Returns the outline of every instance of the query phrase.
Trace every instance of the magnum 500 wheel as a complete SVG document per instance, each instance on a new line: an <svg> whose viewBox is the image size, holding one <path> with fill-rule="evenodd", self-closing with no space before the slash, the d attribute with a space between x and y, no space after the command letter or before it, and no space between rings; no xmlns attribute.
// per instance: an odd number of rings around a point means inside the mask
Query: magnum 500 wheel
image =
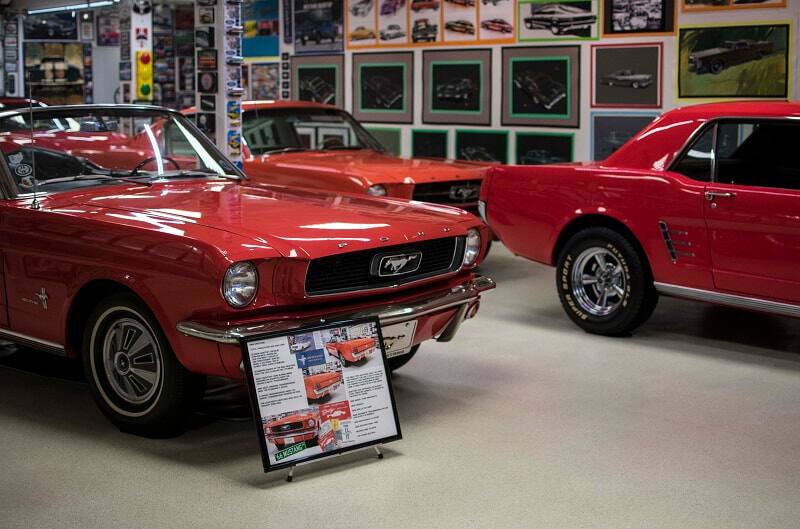
<svg viewBox="0 0 800 529"><path fill-rule="evenodd" d="M617 232L607 228L588 228L574 235L567 243L557 263L557 288L561 303L569 317L580 327L590 333L613 336L627 334L642 324L650 317L657 303L657 295L647 267L629 241Z"/></svg>
<svg viewBox="0 0 800 529"><path fill-rule="evenodd" d="M122 431L148 437L170 437L182 432L185 421L202 392L202 377L190 373L178 362L157 322L145 305L132 294L119 294L107 298L98 304L90 316L84 335L83 350L83 365L94 399L105 416Z"/></svg>

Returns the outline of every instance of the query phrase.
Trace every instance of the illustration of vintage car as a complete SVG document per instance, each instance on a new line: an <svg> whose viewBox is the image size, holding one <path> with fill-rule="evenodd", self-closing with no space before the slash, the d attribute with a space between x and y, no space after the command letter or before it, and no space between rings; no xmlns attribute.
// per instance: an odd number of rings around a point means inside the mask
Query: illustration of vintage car
<svg viewBox="0 0 800 529"><path fill-rule="evenodd" d="M446 1L455 5L457 5L465 7L471 7L475 6L475 0L446 0Z"/></svg>
<svg viewBox="0 0 800 529"><path fill-rule="evenodd" d="M402 99L403 95L402 87L385 77L381 76L373 76L371 77L362 78L362 85L366 93L377 105L388 109L392 108L395 104Z"/></svg>
<svg viewBox="0 0 800 529"><path fill-rule="evenodd" d="M513 26L503 19L497 18L483 21L481 24L482 29L504 33L509 33L513 32Z"/></svg>
<svg viewBox="0 0 800 529"><path fill-rule="evenodd" d="M303 100L321 103L330 103L335 97L335 91L332 85L318 76L314 76L300 81L299 90Z"/></svg>
<svg viewBox="0 0 800 529"><path fill-rule="evenodd" d="M769 41L757 41L744 39L738 40L726 41L719 47L692 52L688 57L689 71L699 74L707 73L718 74L729 67L763 58L774 51L773 43Z"/></svg>
<svg viewBox="0 0 800 529"><path fill-rule="evenodd" d="M542 73L526 73L514 78L514 85L529 96L535 104L540 105L549 110L566 97L566 89L565 85L552 79L549 75Z"/></svg>
<svg viewBox="0 0 800 529"><path fill-rule="evenodd" d="M390 24L385 28L380 30L380 39L385 41L388 40L392 40L406 37L406 32L397 24Z"/></svg>
<svg viewBox="0 0 800 529"><path fill-rule="evenodd" d="M417 12L430 9L433 10L438 10L440 6L439 0L412 0L410 7L412 11Z"/></svg>
<svg viewBox="0 0 800 529"><path fill-rule="evenodd" d="M363 360L375 351L377 344L375 338L359 338L340 342L330 342L325 345L326 351L331 355L339 359L345 367Z"/></svg>
<svg viewBox="0 0 800 529"><path fill-rule="evenodd" d="M317 44L327 40L333 43L339 38L340 34L339 29L339 25L330 20L309 20L304 23L299 25L297 29L296 39L304 45L311 41Z"/></svg>
<svg viewBox="0 0 800 529"><path fill-rule="evenodd" d="M364 40L371 39L375 39L376 36L373 30L366 28L362 26L359 26L349 34L350 41Z"/></svg>
<svg viewBox="0 0 800 529"><path fill-rule="evenodd" d="M577 31L589 29L597 22L597 16L589 11L571 5L554 3L556 4L531 4L531 16L524 19L525 27L530 30L539 29L548 29L555 35L559 35L565 33L573 33Z"/></svg>
<svg viewBox="0 0 800 529"><path fill-rule="evenodd" d="M475 96L477 87L471 79L465 78L461 78L448 82L437 85L436 90L436 96L437 100L456 101L467 105Z"/></svg>
<svg viewBox="0 0 800 529"><path fill-rule="evenodd" d="M309 339L304 341L297 341L289 346L292 353L297 352L303 351L307 349L311 346L312 343Z"/></svg>
<svg viewBox="0 0 800 529"><path fill-rule="evenodd" d="M282 418L269 421L264 424L264 433L268 441L280 449L297 443L304 442L309 445L316 444L318 437L320 421L318 415L312 412L292 414Z"/></svg>
<svg viewBox="0 0 800 529"><path fill-rule="evenodd" d="M381 6L380 14L384 16L392 16L405 6L405 0L384 0Z"/></svg>
<svg viewBox="0 0 800 529"><path fill-rule="evenodd" d="M324 399L339 386L342 380L342 375L338 372L332 371L330 372L324 372L316 374L304 376L304 383L306 395L309 401L318 401Z"/></svg>
<svg viewBox="0 0 800 529"><path fill-rule="evenodd" d="M519 158L519 164L524 165L536 165L558 163L566 162L567 160L560 156L552 154L548 151L544 149L531 149Z"/></svg>
<svg viewBox="0 0 800 529"><path fill-rule="evenodd" d="M354 3L350 7L350 11L353 16L364 16L368 15L371 11L373 6L373 0L360 0Z"/></svg>
<svg viewBox="0 0 800 529"><path fill-rule="evenodd" d="M475 26L472 22L462 19L451 21L446 22L445 27L446 30L460 33L469 34L475 34Z"/></svg>
<svg viewBox="0 0 800 529"><path fill-rule="evenodd" d="M496 158L485 149L487 148L480 146L469 146L463 147L459 150L459 158L465 160L471 161L492 162L499 162Z"/></svg>
<svg viewBox="0 0 800 529"><path fill-rule="evenodd" d="M438 25L429 23L431 22L427 18L415 20L412 32L412 42L435 42L437 39L438 29Z"/></svg>
<svg viewBox="0 0 800 529"><path fill-rule="evenodd" d="M80 81L82 76L81 71L78 67L70 64L62 57L45 57L37 64L27 68L26 74L28 82L37 83L72 83Z"/></svg>
<svg viewBox="0 0 800 529"><path fill-rule="evenodd" d="M653 76L650 74L638 74L629 69L622 69L603 76L602 77L599 83L610 86L617 86L637 88L645 88L653 83Z"/></svg>

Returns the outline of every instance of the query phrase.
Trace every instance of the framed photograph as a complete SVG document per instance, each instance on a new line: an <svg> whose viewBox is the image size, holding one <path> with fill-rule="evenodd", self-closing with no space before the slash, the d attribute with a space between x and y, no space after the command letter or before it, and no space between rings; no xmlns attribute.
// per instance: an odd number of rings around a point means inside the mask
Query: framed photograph
<svg viewBox="0 0 800 529"><path fill-rule="evenodd" d="M677 13L677 0L603 0L603 37L655 35L674 35Z"/></svg>
<svg viewBox="0 0 800 529"><path fill-rule="evenodd" d="M503 48L502 83L503 88L501 121L503 125L571 127L579 128L580 93L579 95L580 50L579 46L549 46L547 47L511 47Z"/></svg>
<svg viewBox="0 0 800 529"><path fill-rule="evenodd" d="M115 9L102 9L97 12L96 20L97 30L97 38L96 42L98 46L120 46L120 24L119 17Z"/></svg>
<svg viewBox="0 0 800 529"><path fill-rule="evenodd" d="M213 135L216 130L216 114L212 113L197 113L196 116L196 123L198 127L201 131L207 135Z"/></svg>
<svg viewBox="0 0 800 529"><path fill-rule="evenodd" d="M251 97L255 100L275 100L279 99L279 83L278 74L279 70L278 63L253 63L251 66ZM288 88L288 81L286 88Z"/></svg>
<svg viewBox="0 0 800 529"><path fill-rule="evenodd" d="M217 72L208 72L198 71L197 91L201 93L216 93L218 89L218 76Z"/></svg>
<svg viewBox="0 0 800 529"><path fill-rule="evenodd" d="M194 6L191 4L187 5L180 5L175 7L175 29L178 31L184 30L185 31L192 31L194 28Z"/></svg>
<svg viewBox="0 0 800 529"><path fill-rule="evenodd" d="M424 103L422 117L423 123L440 124L456 124L489 125L491 121L491 49L469 49L467 50L427 50L423 52L423 91Z"/></svg>
<svg viewBox="0 0 800 529"><path fill-rule="evenodd" d="M508 163L508 132L496 130L487 131L473 130L460 130L456 129L455 150L457 159L479 162L498 163L504 164Z"/></svg>
<svg viewBox="0 0 800 529"><path fill-rule="evenodd" d="M413 52L398 52L396 53L372 53L352 54L353 76L352 82L353 116L360 121L383 123L413 123Z"/></svg>
<svg viewBox="0 0 800 529"><path fill-rule="evenodd" d="M448 159L449 130L419 129L413 129L411 133L412 135L412 157L443 159Z"/></svg>
<svg viewBox="0 0 800 529"><path fill-rule="evenodd" d="M323 103L343 107L344 82L343 78L344 66L344 57L341 53L333 55L301 56L293 56L291 61L292 79L292 98L295 99Z"/></svg>
<svg viewBox="0 0 800 529"><path fill-rule="evenodd" d="M344 41L343 37L344 31L344 0L330 0L322 3L317 0L293 0L294 30L294 47L295 53L323 53L343 50Z"/></svg>
<svg viewBox="0 0 800 529"><path fill-rule="evenodd" d="M366 130L379 141L382 146L386 148L387 152L396 156L400 156L402 153L402 131L398 128L374 127L366 127Z"/></svg>
<svg viewBox="0 0 800 529"><path fill-rule="evenodd" d="M615 45L592 45L591 50L591 107L622 107L661 108L662 102L663 43L650 43Z"/></svg>
<svg viewBox="0 0 800 529"><path fill-rule="evenodd" d="M216 95L201 95L200 98L200 112L216 112Z"/></svg>
<svg viewBox="0 0 800 529"><path fill-rule="evenodd" d="M591 117L591 145L592 149L591 156L592 160L600 161L605 159L627 142L631 138L657 118L659 114L649 113L593 113Z"/></svg>
<svg viewBox="0 0 800 529"><path fill-rule="evenodd" d="M85 102L84 85L86 81L84 57L84 45L80 43L32 42L25 42L23 47L25 82L31 93L32 98L46 100L49 104L60 105L81 104Z"/></svg>
<svg viewBox="0 0 800 529"><path fill-rule="evenodd" d="M214 24L215 20L215 7L198 7L198 13L199 23L205 25L210 25Z"/></svg>
<svg viewBox="0 0 800 529"><path fill-rule="evenodd" d="M599 36L598 26L599 16L599 0L518 0L518 40L522 42L527 41L581 40L596 40Z"/></svg>
<svg viewBox="0 0 800 529"><path fill-rule="evenodd" d="M58 12L54 13L47 13L35 15L27 15L23 20L24 39L27 41L36 40L67 41L74 41L78 39L78 17L74 16L71 12Z"/></svg>
<svg viewBox="0 0 800 529"><path fill-rule="evenodd" d="M203 27L195 29L195 46L198 48L213 48L215 44L215 36L213 27Z"/></svg>
<svg viewBox="0 0 800 529"><path fill-rule="evenodd" d="M706 98L788 98L791 79L791 69L789 61L791 25L787 22L744 25L688 26L679 28L678 47L678 95L679 99Z"/></svg>
<svg viewBox="0 0 800 529"><path fill-rule="evenodd" d="M787 5L787 0L679 0L681 3L682 12L697 12L727 10L752 9L775 8L785 8Z"/></svg>
<svg viewBox="0 0 800 529"><path fill-rule="evenodd" d="M217 70L217 49L201 49L197 51L197 66L198 70Z"/></svg>
<svg viewBox="0 0 800 529"><path fill-rule="evenodd" d="M515 163L521 165L536 165L558 163L572 162L574 158L574 135L566 133L524 132L517 132L515 136L514 155Z"/></svg>
<svg viewBox="0 0 800 529"><path fill-rule="evenodd" d="M94 15L92 11L85 11L80 14L80 40L86 42L91 42L95 40L94 27Z"/></svg>

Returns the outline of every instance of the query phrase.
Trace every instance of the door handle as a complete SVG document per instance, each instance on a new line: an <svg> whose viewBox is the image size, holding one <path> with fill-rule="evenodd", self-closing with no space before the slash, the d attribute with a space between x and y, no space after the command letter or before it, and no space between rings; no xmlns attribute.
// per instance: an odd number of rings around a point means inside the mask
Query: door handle
<svg viewBox="0 0 800 529"><path fill-rule="evenodd" d="M704 195L706 200L713 201L717 198L735 198L736 194L732 192L726 192L706 191Z"/></svg>

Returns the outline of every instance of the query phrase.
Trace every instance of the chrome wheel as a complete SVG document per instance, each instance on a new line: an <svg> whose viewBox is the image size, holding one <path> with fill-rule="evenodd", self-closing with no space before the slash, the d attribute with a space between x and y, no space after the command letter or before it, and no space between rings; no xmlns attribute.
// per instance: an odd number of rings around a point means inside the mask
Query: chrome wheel
<svg viewBox="0 0 800 529"><path fill-rule="evenodd" d="M148 402L159 390L162 377L162 354L155 338L146 326L131 318L119 318L106 331L102 347L102 361L106 377L111 388L117 396L127 403L137 405Z"/></svg>
<svg viewBox="0 0 800 529"><path fill-rule="evenodd" d="M626 288L626 280L623 267L618 258L610 250L599 247L593 247L585 250L577 257L571 273L571 292L575 300L585 312L593 316L602 317L611 315L618 309L624 299Z"/></svg>

